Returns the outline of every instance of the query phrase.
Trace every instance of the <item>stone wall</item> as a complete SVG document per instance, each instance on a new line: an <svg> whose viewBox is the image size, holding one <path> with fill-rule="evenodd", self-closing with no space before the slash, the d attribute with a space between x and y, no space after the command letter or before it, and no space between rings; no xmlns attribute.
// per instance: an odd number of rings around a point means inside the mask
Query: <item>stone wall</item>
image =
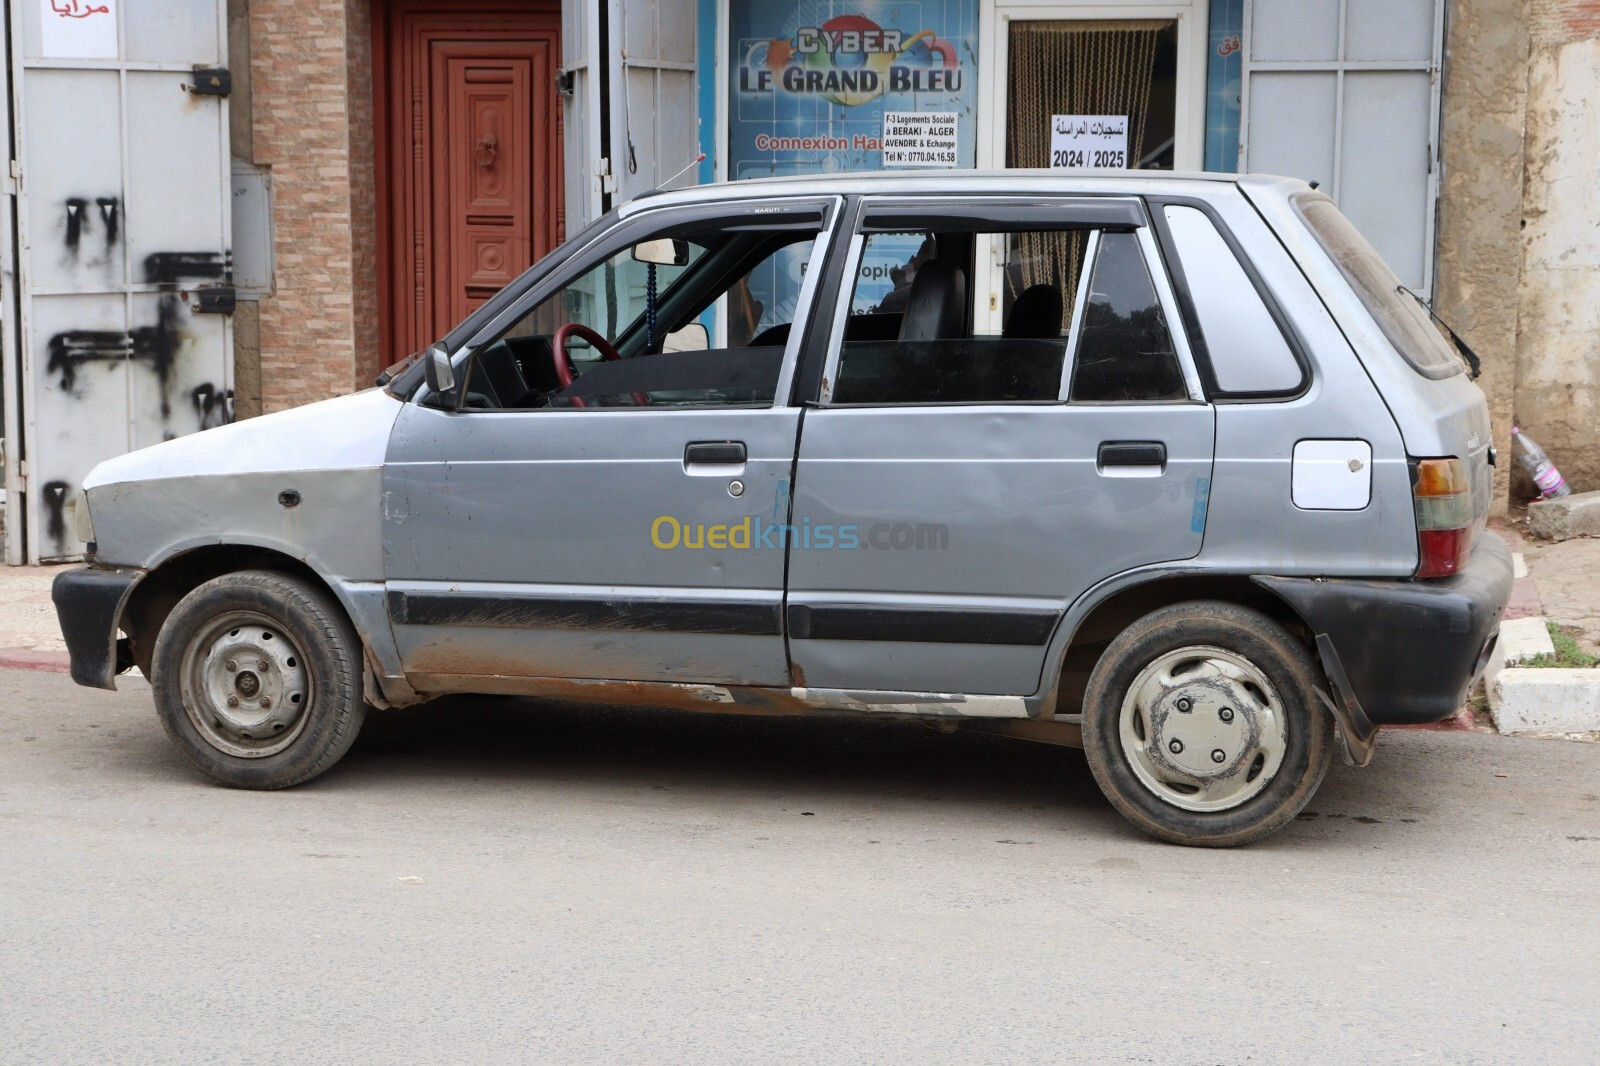
<svg viewBox="0 0 1600 1066"><path fill-rule="evenodd" d="M1498 454L1509 457L1518 359L1517 333L1524 161L1523 154L1529 38L1525 16L1526 0L1452 0L1446 40L1440 143L1442 173L1439 207L1435 304L1442 317L1456 328L1483 359L1483 375L1478 381L1488 394ZM1507 498L1509 461L1502 460L1496 473L1496 510L1504 510Z"/></svg>
<svg viewBox="0 0 1600 1066"><path fill-rule="evenodd" d="M1531 484L1512 470L1509 427L1519 424L1541 441L1576 489L1600 489L1600 199L1594 192L1600 171L1600 0L1450 0L1444 76L1436 306L1484 358L1482 385L1489 396L1501 462L1496 481L1496 510L1504 510L1509 498L1532 496Z"/></svg>
<svg viewBox="0 0 1600 1066"><path fill-rule="evenodd" d="M1515 400L1515 418L1543 444L1576 491L1600 489L1600 193L1600 0L1531 0L1529 7L1530 55L1528 67L1522 245Z"/></svg>
<svg viewBox="0 0 1600 1066"><path fill-rule="evenodd" d="M260 301L260 384L262 409L270 412L345 393L369 383L377 361L372 250L372 171L370 85L370 33L366 0L249 0L254 162L272 168L276 261L274 292Z"/></svg>

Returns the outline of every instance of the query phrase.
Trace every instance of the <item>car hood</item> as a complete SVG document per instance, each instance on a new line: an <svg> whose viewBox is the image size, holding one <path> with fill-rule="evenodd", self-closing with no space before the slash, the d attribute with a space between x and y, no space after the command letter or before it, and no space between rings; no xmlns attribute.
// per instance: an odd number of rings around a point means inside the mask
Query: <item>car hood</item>
<svg viewBox="0 0 1600 1066"><path fill-rule="evenodd" d="M250 419L168 441L102 462L91 471L84 483L85 490L123 482L284 471L306 471L381 467L392 427L403 402L376 388L269 415Z"/></svg>

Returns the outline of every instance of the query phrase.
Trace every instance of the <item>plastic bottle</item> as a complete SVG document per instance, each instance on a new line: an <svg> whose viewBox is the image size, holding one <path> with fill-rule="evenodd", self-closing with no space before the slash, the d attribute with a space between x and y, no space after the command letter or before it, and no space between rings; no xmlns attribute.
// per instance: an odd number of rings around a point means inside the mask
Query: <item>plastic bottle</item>
<svg viewBox="0 0 1600 1066"><path fill-rule="evenodd" d="M1549 499L1571 495L1571 490L1560 472L1537 442L1514 425L1512 432L1512 443L1513 451L1521 466L1540 490L1542 498Z"/></svg>

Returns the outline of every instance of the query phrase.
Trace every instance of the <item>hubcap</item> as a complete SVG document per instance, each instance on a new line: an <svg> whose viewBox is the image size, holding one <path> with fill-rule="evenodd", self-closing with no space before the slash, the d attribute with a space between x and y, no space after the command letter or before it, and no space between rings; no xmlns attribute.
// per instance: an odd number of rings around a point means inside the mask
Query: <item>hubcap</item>
<svg viewBox="0 0 1600 1066"><path fill-rule="evenodd" d="M266 757L287 748L303 729L312 696L310 678L302 651L278 623L254 612L232 612L218 617L201 630L185 648L181 670L185 708L194 725L209 744L228 754L250 758Z"/></svg>
<svg viewBox="0 0 1600 1066"><path fill-rule="evenodd" d="M1210 646L1197 646L1169 652L1149 664L1135 679L1122 702L1119 721L1120 740L1130 766L1143 785L1162 800L1186 810L1204 812L1222 811L1243 804L1266 788L1281 765L1286 747L1285 716L1276 692L1261 670L1237 653Z"/></svg>

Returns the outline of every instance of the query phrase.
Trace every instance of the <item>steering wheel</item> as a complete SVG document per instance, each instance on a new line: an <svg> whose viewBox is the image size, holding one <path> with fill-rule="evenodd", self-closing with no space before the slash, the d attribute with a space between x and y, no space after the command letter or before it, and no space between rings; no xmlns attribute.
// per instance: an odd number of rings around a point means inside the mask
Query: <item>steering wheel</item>
<svg viewBox="0 0 1600 1066"><path fill-rule="evenodd" d="M605 361L618 361L621 356L610 342L597 332L582 323L570 322L559 327L552 338L552 349L555 373L560 386L564 388L572 384L577 377L572 363L566 351L566 343L573 335L587 341L600 352ZM632 397L636 405L644 406L650 402L646 393L634 392ZM586 406L582 397L571 397L572 406L581 408Z"/></svg>

